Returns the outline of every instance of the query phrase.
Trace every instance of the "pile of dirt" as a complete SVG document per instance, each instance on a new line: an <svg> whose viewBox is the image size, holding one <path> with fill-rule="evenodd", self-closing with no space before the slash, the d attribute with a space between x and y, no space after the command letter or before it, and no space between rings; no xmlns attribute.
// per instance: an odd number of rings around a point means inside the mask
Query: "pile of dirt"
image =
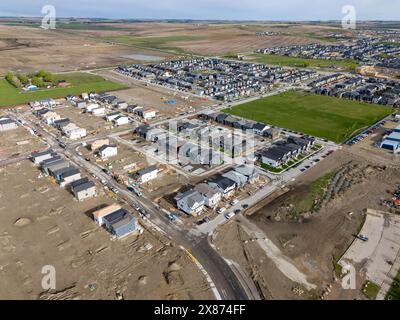
<svg viewBox="0 0 400 320"><path fill-rule="evenodd" d="M22 217L22 218L17 219L14 224L14 226L19 227L23 227L29 225L31 223L31 219Z"/></svg>

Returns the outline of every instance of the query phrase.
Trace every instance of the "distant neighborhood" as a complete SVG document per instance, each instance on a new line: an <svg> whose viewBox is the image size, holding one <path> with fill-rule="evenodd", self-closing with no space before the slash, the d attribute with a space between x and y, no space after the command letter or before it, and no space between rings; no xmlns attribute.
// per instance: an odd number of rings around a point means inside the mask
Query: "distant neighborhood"
<svg viewBox="0 0 400 320"><path fill-rule="evenodd" d="M293 69L286 69L278 67L270 67L263 64L240 62L214 58L195 58L197 59L171 61L148 65L140 65L120 66L117 70L121 73L135 78L147 80L164 86L184 91L193 93L197 95L211 97L223 101L233 100L238 98L257 94L261 94L270 90L272 85L278 82L297 83L311 79L317 76L317 73L313 71Z"/></svg>

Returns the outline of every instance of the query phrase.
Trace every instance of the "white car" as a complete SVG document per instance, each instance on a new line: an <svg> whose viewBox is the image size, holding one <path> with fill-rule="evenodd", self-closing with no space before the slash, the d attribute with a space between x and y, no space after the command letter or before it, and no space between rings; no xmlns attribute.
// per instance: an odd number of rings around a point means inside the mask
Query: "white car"
<svg viewBox="0 0 400 320"><path fill-rule="evenodd" d="M233 206L239 203L239 200L235 199L233 200L229 203Z"/></svg>
<svg viewBox="0 0 400 320"><path fill-rule="evenodd" d="M230 213L225 214L225 218L228 220L229 220L235 216L236 215L232 212Z"/></svg>
<svg viewBox="0 0 400 320"><path fill-rule="evenodd" d="M217 210L218 215L219 214L221 214L225 212L227 210L225 209L227 208L223 207Z"/></svg>

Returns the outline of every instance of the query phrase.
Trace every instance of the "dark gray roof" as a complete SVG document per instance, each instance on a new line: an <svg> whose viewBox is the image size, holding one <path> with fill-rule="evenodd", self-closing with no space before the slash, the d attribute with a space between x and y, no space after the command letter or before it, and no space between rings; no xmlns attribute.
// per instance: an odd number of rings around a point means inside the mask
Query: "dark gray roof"
<svg viewBox="0 0 400 320"><path fill-rule="evenodd" d="M65 164L65 166L69 166L69 164L67 162L62 159L57 159L59 160L56 160L52 162L46 164L42 164L41 166L43 170L48 169L50 169L55 167L61 164Z"/></svg>
<svg viewBox="0 0 400 320"><path fill-rule="evenodd" d="M77 174L81 172L80 171L78 168L72 166L68 168L70 170L65 171L61 176L62 179L65 179L66 178Z"/></svg>
<svg viewBox="0 0 400 320"><path fill-rule="evenodd" d="M140 170L136 173L140 176L142 176L153 171L157 170L157 166L155 165L151 166L150 166L146 168Z"/></svg>
<svg viewBox="0 0 400 320"><path fill-rule="evenodd" d="M60 176L60 177L64 174L68 172L69 172L71 167L67 166L69 167L65 167L54 171L53 174L55 176Z"/></svg>
<svg viewBox="0 0 400 320"><path fill-rule="evenodd" d="M80 185L89 182L89 179L87 177L83 177L85 178L82 178L71 183L71 187L72 189L75 188Z"/></svg>
<svg viewBox="0 0 400 320"><path fill-rule="evenodd" d="M62 160L61 156L58 155L54 153L53 152L52 157L53 158L47 159L41 162L41 165L42 167L47 165L51 164L60 160Z"/></svg>
<svg viewBox="0 0 400 320"><path fill-rule="evenodd" d="M95 187L95 186L94 182L90 181L83 183L78 185L74 187L72 187L72 190L77 193L77 192L81 192L81 191L89 189Z"/></svg>
<svg viewBox="0 0 400 320"><path fill-rule="evenodd" d="M259 122L253 125L253 129L258 130L264 130L266 126L265 124Z"/></svg>
<svg viewBox="0 0 400 320"><path fill-rule="evenodd" d="M228 178L222 176L218 176L210 181L210 183L214 183L218 185L222 190L225 190L233 186L237 186L236 185L235 181L232 180Z"/></svg>
<svg viewBox="0 0 400 320"><path fill-rule="evenodd" d="M39 157L45 155L54 153L52 149L50 149L40 152L35 153L31 153L31 157L34 158Z"/></svg>
<svg viewBox="0 0 400 320"><path fill-rule="evenodd" d="M128 211L122 208L118 210L107 215L103 218L105 220L110 224L112 225L123 219L130 214Z"/></svg>
<svg viewBox="0 0 400 320"><path fill-rule="evenodd" d="M288 150L286 150L278 146L275 146L268 149L261 150L260 153L261 155L267 158L275 161L279 161L283 159L285 155L289 154L288 153Z"/></svg>

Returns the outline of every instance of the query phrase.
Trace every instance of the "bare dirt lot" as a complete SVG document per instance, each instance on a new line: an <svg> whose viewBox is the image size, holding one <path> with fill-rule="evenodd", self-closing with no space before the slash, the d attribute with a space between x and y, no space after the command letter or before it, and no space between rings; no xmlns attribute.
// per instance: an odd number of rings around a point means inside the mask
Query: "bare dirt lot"
<svg viewBox="0 0 400 320"><path fill-rule="evenodd" d="M22 155L32 151L42 149L46 147L39 138L31 134L25 127L19 126L17 129L3 132L0 133L0 160L8 158L14 155Z"/></svg>
<svg viewBox="0 0 400 320"><path fill-rule="evenodd" d="M322 41L318 37L320 32L327 28L320 26L282 25L279 29L277 25L261 24L209 24L203 23L199 24L165 23L136 23L134 24L122 24L119 26L125 29L117 31L111 30L101 30L79 31L79 33L84 33L100 39L114 39L114 41L133 45L135 44L147 47L161 49L205 55L223 55L231 53L249 52L261 47L267 47L283 45L287 45L304 44ZM264 31L274 32L274 34L269 36L257 36L255 32L266 32Z"/></svg>
<svg viewBox="0 0 400 320"><path fill-rule="evenodd" d="M381 199L388 197L388 190L392 190L400 181L400 172L398 167L388 166L382 161L377 162L372 158L362 159L355 148L338 151L308 171L294 184L289 186L289 191L273 200L247 218L262 230L265 234L282 252L286 256L294 262L297 269L304 273L310 281L319 288L315 291L305 292L297 298L320 298L321 291L332 285L331 294L325 297L329 299L353 299L361 296L361 288L366 276L361 272L357 282L357 290L342 290L339 280L335 281L335 263L352 243L355 234L358 234L365 218L365 209L369 208L382 210ZM252 277L257 281L265 297L284 298L300 292L297 290L293 291L294 282L290 285L287 281L278 278L283 276L273 263L268 266L260 267L260 254L254 249L243 250L245 235L236 225L224 227L218 234L216 243L224 255L246 267L249 274L254 274L254 267L257 271L257 277ZM293 215L293 210L302 204L314 189L314 182L329 172L341 172L336 179L334 174L322 196L313 203L314 210ZM260 274L264 268L271 272L271 276ZM273 282L275 278L286 285L281 287ZM230 246L225 245L226 239L234 245Z"/></svg>
<svg viewBox="0 0 400 320"><path fill-rule="evenodd" d="M253 281L261 297L268 300L273 299L279 300L286 299L294 299L309 298L313 296L310 293L304 294L305 292L301 287L289 280L267 256L257 243L246 233L238 222L232 221L221 228L214 238L214 244L224 257L237 263L243 270ZM296 293L298 289L302 290L302 294Z"/></svg>
<svg viewBox="0 0 400 320"><path fill-rule="evenodd" d="M57 72L107 67L125 63L131 63L136 61L125 57L134 54L154 54L164 57L168 55L158 52L155 53L149 50L129 47L121 45L115 45L108 43L95 41L89 38L84 35L74 34L61 30L45 30L38 28L0 25L0 59L2 62L0 68L0 74L4 74L8 71L23 72L32 72L41 69L45 69L52 72Z"/></svg>
<svg viewBox="0 0 400 320"><path fill-rule="evenodd" d="M186 254L151 230L146 229L142 235L132 235L122 240L111 240L109 232L95 225L89 214L99 206L116 202L104 195L81 203L74 201L71 194L45 178L38 179L39 171L31 163L25 161L0 169L1 182L0 189L1 206L0 211L0 245L2 254L0 258L0 275L2 282L0 289L0 298L5 299L115 299L121 296L126 299L214 299L202 274ZM42 268L46 265L53 265L56 271L56 290L48 292L41 288Z"/></svg>

